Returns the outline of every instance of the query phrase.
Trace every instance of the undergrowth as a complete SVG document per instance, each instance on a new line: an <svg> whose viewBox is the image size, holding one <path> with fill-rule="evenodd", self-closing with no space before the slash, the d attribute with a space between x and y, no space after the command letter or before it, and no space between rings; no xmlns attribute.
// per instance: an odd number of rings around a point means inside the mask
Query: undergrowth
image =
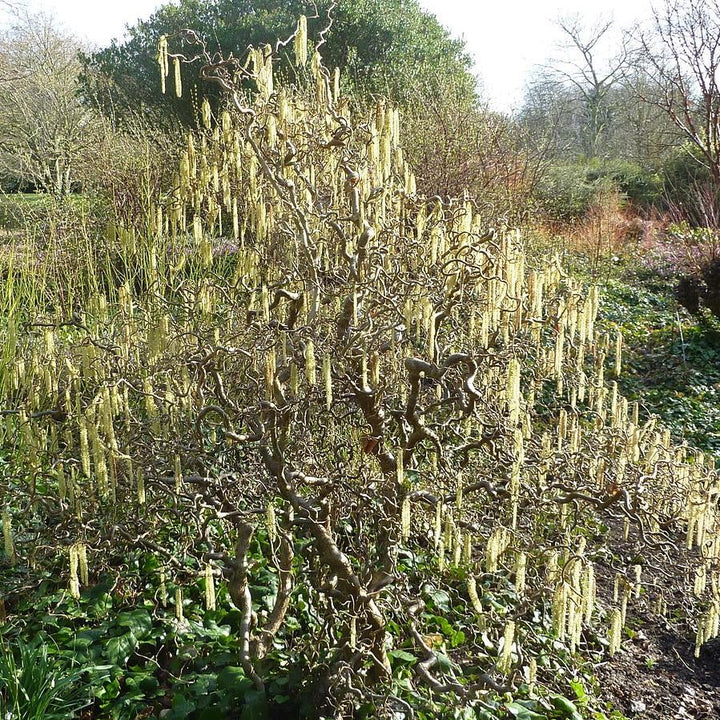
<svg viewBox="0 0 720 720"><path fill-rule="evenodd" d="M707 311L699 318L692 316L675 301L673 284L659 278L618 273L616 277L608 280L602 285L601 322L621 330L625 344L623 370L617 380L625 396L640 403L646 416L657 415L672 432L677 443L684 441L720 458L720 322Z"/></svg>

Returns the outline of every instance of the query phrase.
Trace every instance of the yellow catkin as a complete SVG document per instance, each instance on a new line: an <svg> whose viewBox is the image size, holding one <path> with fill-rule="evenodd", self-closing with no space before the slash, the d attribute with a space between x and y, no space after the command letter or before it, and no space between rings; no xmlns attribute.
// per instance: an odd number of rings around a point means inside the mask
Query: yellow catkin
<svg viewBox="0 0 720 720"><path fill-rule="evenodd" d="M468 596L475 612L480 615L484 613L483 607L478 595L476 581L474 575L469 575L467 581Z"/></svg>
<svg viewBox="0 0 720 720"><path fill-rule="evenodd" d="M272 544L277 540L277 523L275 509L273 503L269 502L266 507L265 519L268 538Z"/></svg>
<svg viewBox="0 0 720 720"><path fill-rule="evenodd" d="M431 306L428 316L427 339L427 352L431 362L435 357L435 343L436 327L435 322L436 322L434 310Z"/></svg>
<svg viewBox="0 0 720 720"><path fill-rule="evenodd" d="M207 98L204 98L201 107L201 113L202 123L204 128L209 130L211 127L211 118L212 116L210 104Z"/></svg>
<svg viewBox="0 0 720 720"><path fill-rule="evenodd" d="M552 622L554 631L560 640L565 639L567 611L567 584L563 582L559 582L555 589L552 602Z"/></svg>
<svg viewBox="0 0 720 720"><path fill-rule="evenodd" d="M168 598L166 580L166 574L164 570L161 570L159 574L159 579L158 598L161 606L164 608L167 606Z"/></svg>
<svg viewBox="0 0 720 720"><path fill-rule="evenodd" d="M205 606L207 610L216 610L216 598L214 580L212 569L212 566L208 563L205 567L204 577L205 581Z"/></svg>
<svg viewBox="0 0 720 720"><path fill-rule="evenodd" d="M472 560L472 536L469 532L464 535L463 542L463 546L462 559L464 563L469 564Z"/></svg>
<svg viewBox="0 0 720 720"><path fill-rule="evenodd" d="M409 496L407 495L403 498L401 510L401 538L404 543L410 538L411 524L411 505Z"/></svg>
<svg viewBox="0 0 720 720"><path fill-rule="evenodd" d="M639 600L641 589L642 565L638 564L633 566L634 576L634 598Z"/></svg>
<svg viewBox="0 0 720 720"><path fill-rule="evenodd" d="M299 67L304 67L307 63L307 42L308 38L307 31L307 19L305 15L301 15L298 20L297 30L294 39L294 46L295 64Z"/></svg>
<svg viewBox="0 0 720 720"><path fill-rule="evenodd" d="M621 623L623 627L626 623L628 602L631 594L631 585L627 580L623 586L623 590L620 601L621 603Z"/></svg>
<svg viewBox="0 0 720 720"><path fill-rule="evenodd" d="M511 620L505 625L503 636L503 644L497 666L499 671L505 674L509 674L512 668L512 650L515 634L515 622Z"/></svg>
<svg viewBox="0 0 720 720"><path fill-rule="evenodd" d="M442 572L445 568L445 545L444 540L441 536L438 547L438 569Z"/></svg>
<svg viewBox="0 0 720 720"><path fill-rule="evenodd" d="M184 619L183 599L183 595L182 588L178 587L175 591L175 615L178 622L182 623Z"/></svg>
<svg viewBox="0 0 720 720"><path fill-rule="evenodd" d="M531 696L534 692L537 680L537 659L534 657L529 660L527 677L528 687L528 692Z"/></svg>
<svg viewBox="0 0 720 720"><path fill-rule="evenodd" d="M87 422L85 417L80 417L79 422L80 453L82 470L85 477L90 477L91 467Z"/></svg>
<svg viewBox="0 0 720 720"><path fill-rule="evenodd" d="M506 550L511 540L511 536L508 530L504 527L500 527L493 532L488 541L486 552L486 572L491 573L496 572L498 568L498 563L499 559Z"/></svg>
<svg viewBox="0 0 720 720"><path fill-rule="evenodd" d="M166 78L168 75L168 56L167 37L163 34L158 41L158 54L157 59L159 67L161 82L161 92L165 95L166 89Z"/></svg>
<svg viewBox="0 0 720 720"><path fill-rule="evenodd" d="M5 556L11 566L16 563L16 554L13 540L11 518L8 508L4 508L2 512L3 533L4 543L4 550Z"/></svg>
<svg viewBox="0 0 720 720"><path fill-rule="evenodd" d="M305 352L305 374L309 385L313 387L316 383L316 367L314 345L313 340L308 340Z"/></svg>
<svg viewBox="0 0 720 720"><path fill-rule="evenodd" d="M509 419L511 426L516 426L519 418L520 404L520 363L516 358L512 358L508 364L506 386L506 399L509 415Z"/></svg>
<svg viewBox="0 0 720 720"><path fill-rule="evenodd" d="M622 614L621 610L617 608L612 608L609 614L608 652L611 657L615 655L621 648L623 623L622 622Z"/></svg>
<svg viewBox="0 0 720 720"><path fill-rule="evenodd" d="M179 57L175 57L173 62L174 68L174 76L175 94L178 98L182 97L182 88L181 69Z"/></svg>
<svg viewBox="0 0 720 720"><path fill-rule="evenodd" d="M460 527L456 525L454 529L453 552L453 563L455 566L459 566L462 560L463 540L462 532Z"/></svg>
<svg viewBox="0 0 720 720"><path fill-rule="evenodd" d="M69 591L71 596L76 599L79 599L80 595L80 583L78 573L79 560L77 546L73 544L69 549Z"/></svg>

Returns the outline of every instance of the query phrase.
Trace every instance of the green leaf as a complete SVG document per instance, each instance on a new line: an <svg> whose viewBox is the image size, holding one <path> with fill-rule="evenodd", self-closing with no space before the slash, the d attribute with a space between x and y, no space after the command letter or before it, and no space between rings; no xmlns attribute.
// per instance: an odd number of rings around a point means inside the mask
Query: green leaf
<svg viewBox="0 0 720 720"><path fill-rule="evenodd" d="M476 720L476 715L474 710L470 707L466 707L456 710L454 717L457 720Z"/></svg>
<svg viewBox="0 0 720 720"><path fill-rule="evenodd" d="M190 716L190 715L196 708L195 704L183 696L181 695L176 695L173 700L173 705L169 713L165 717L170 720L182 720Z"/></svg>
<svg viewBox="0 0 720 720"><path fill-rule="evenodd" d="M217 676L217 685L218 689L235 698L242 697L248 689L252 687L252 683L247 677L242 667L233 666L229 666L222 669Z"/></svg>
<svg viewBox="0 0 720 720"><path fill-rule="evenodd" d="M411 653L404 650L398 649L398 650L389 651L388 655L393 658L404 661L408 662L413 663L417 661L417 657Z"/></svg>
<svg viewBox="0 0 720 720"><path fill-rule="evenodd" d="M457 669L457 665L451 660L449 656L441 652L436 652L437 662L439 668L444 672L450 672Z"/></svg>
<svg viewBox="0 0 720 720"><path fill-rule="evenodd" d="M517 702L512 702L506 705L508 710L517 720L545 720L545 716L535 712Z"/></svg>
<svg viewBox="0 0 720 720"><path fill-rule="evenodd" d="M119 613L116 619L116 624L122 627L126 627L138 638L142 638L151 632L153 622L149 612L141 607L132 611Z"/></svg>
<svg viewBox="0 0 720 720"><path fill-rule="evenodd" d="M95 641L95 638L87 636L88 635L82 636L79 635L68 642L67 641L66 647L76 652L84 650L92 646Z"/></svg>
<svg viewBox="0 0 720 720"><path fill-rule="evenodd" d="M561 715L563 717L571 718L571 720L583 720L577 708L573 702L562 696L558 695L552 695L550 699L554 707Z"/></svg>
<svg viewBox="0 0 720 720"><path fill-rule="evenodd" d="M578 680L573 680L569 683L574 692L578 703L583 707L587 704L588 700L587 694L584 686L582 682Z"/></svg>
<svg viewBox="0 0 720 720"><path fill-rule="evenodd" d="M95 689L94 693L97 698L105 702L112 700L118 697L120 693L120 684L118 678L115 678L108 683Z"/></svg>
<svg viewBox="0 0 720 720"><path fill-rule="evenodd" d="M498 715L491 711L486 709L481 709L477 716L479 720L498 720Z"/></svg>
<svg viewBox="0 0 720 720"><path fill-rule="evenodd" d="M132 631L120 636L112 638L106 643L105 650L106 657L113 663L121 666L127 663L128 659L137 648L139 643L137 638Z"/></svg>
<svg viewBox="0 0 720 720"><path fill-rule="evenodd" d="M433 603L437 608L446 612L449 612L450 608L450 595L445 591L437 588L433 585L427 584L422 588L425 594Z"/></svg>

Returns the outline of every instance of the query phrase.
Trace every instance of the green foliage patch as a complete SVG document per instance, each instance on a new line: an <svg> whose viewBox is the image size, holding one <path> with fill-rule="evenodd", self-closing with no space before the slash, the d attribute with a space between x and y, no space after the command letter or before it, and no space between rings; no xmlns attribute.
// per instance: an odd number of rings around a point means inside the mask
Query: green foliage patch
<svg viewBox="0 0 720 720"><path fill-rule="evenodd" d="M707 312L699 323L674 300L672 283L655 280L649 287L638 279L633 284L613 279L604 284L601 317L622 332L626 347L622 373L618 380L625 395L641 403L647 415L655 414L670 428L678 441L686 440L696 447L720 457L720 324Z"/></svg>

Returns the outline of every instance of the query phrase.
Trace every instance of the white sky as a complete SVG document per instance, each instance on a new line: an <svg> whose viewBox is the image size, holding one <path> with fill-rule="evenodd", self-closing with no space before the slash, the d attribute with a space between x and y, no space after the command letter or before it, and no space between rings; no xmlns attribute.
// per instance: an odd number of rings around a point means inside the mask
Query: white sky
<svg viewBox="0 0 720 720"><path fill-rule="evenodd" d="M559 15L576 13L587 14L589 20L596 20L599 15L612 16L620 26L627 26L640 19L648 17L651 0L519 0L420 0L420 4L435 15L456 36L464 38L476 64L476 70L482 81L486 96L495 108L508 111L520 103L525 80L532 67L552 55L559 37L553 22ZM35 0L34 5L53 14L66 29L100 46L106 45L113 38L121 37L126 24L134 24L137 19L148 17L160 2L152 0Z"/></svg>

